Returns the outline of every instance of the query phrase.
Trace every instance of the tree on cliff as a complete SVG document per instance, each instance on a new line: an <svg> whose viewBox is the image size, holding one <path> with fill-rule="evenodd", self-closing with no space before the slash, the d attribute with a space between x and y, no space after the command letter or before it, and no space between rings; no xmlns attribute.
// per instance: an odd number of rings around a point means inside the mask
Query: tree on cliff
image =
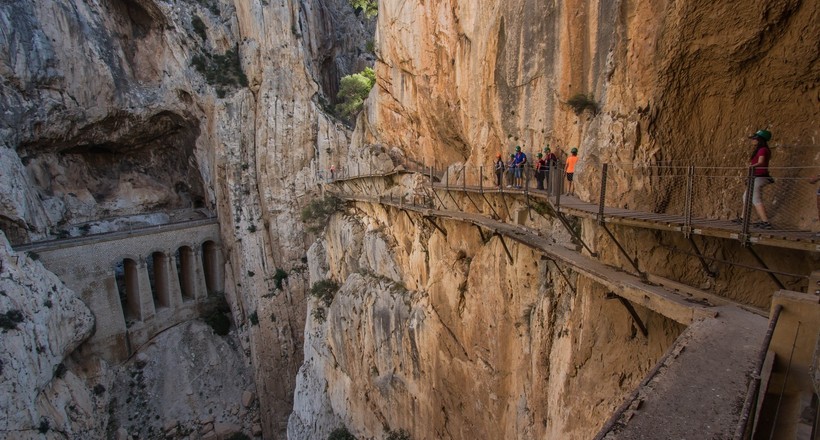
<svg viewBox="0 0 820 440"><path fill-rule="evenodd" d="M362 72L345 76L341 80L338 96L339 102L336 106L336 111L344 118L351 119L362 109L364 101L375 83L375 73L372 68L366 67Z"/></svg>
<svg viewBox="0 0 820 440"><path fill-rule="evenodd" d="M377 0L348 0L351 6L357 9L362 10L365 14L366 18L372 18L378 14L378 4Z"/></svg>

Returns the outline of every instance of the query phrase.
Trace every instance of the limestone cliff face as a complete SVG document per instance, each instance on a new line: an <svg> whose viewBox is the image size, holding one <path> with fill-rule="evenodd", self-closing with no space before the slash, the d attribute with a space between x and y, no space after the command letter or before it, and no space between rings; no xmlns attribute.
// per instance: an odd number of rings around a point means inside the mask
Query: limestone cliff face
<svg viewBox="0 0 820 440"><path fill-rule="evenodd" d="M580 147L580 194L597 193L602 163L665 164L740 167L747 163L750 152L746 135L766 126L774 132L774 167L794 167L816 162L820 155L817 145L818 95L817 19L820 14L815 3L792 0L649 2L576 0L544 3L527 0L477 2L453 0L437 2L381 1L377 32L377 84L354 141L398 146L414 159L442 165L465 160L473 164L489 164L497 151L508 151L521 144L528 153L550 144L565 156L571 147ZM811 186L796 185L778 197L803 208L789 213L806 227L812 225ZM614 195L636 187L653 188L652 173L614 176L609 191ZM592 97L599 111L576 114L566 102L578 92ZM705 194L699 201L709 213L737 214L721 206L727 200ZM805 176L811 170L779 170L782 177Z"/></svg>
<svg viewBox="0 0 820 440"><path fill-rule="evenodd" d="M594 198L601 186L600 172L604 163L657 167L647 172L614 172L607 184L613 203L627 207L647 202L634 194L653 194L655 204L679 202L681 188L662 182L660 164L744 167L750 154L747 135L764 126L775 132L773 162L790 188L774 197L776 206L793 206L782 218L801 228L816 228L812 189L800 180L813 170L794 168L817 162L820 62L817 53L819 5L795 0L760 0L751 2L663 1L468 2L455 0L435 2L380 1L376 46L377 83L358 122L347 158L350 166L390 167L372 154L385 151L442 168L456 162L486 166L496 154L521 144L530 153L549 144L565 157L572 146L580 149L578 192L583 198ZM636 341L624 312L607 305L599 288L579 279L572 290L553 268L525 249L514 246L512 266L495 238L483 244L474 228L448 223L446 239L421 220L360 203L357 210L335 218L309 254L311 282L330 278L341 285L330 305L312 302L305 333L305 356L288 431L291 438L319 437L342 424L363 438L381 438L386 430L407 429L414 438L590 438L622 396L645 372L681 329L653 315L649 341ZM642 269L714 291L737 301L766 308L775 286L762 274L722 266L717 277L706 277L696 260L678 254L682 238L624 228L615 232ZM727 219L738 215L742 184L710 183L696 200L701 215ZM611 240L582 221L582 235L606 263L632 270ZM795 253L771 251L765 259L806 274L817 261ZM739 246L706 240L705 251L718 258L748 263ZM577 113L567 102L578 93L592 99L597 109Z"/></svg>
<svg viewBox="0 0 820 440"><path fill-rule="evenodd" d="M0 104L4 116L0 122L0 225L14 244L65 236L70 229L103 219L201 207L219 213L228 280L226 290L245 355L253 362L265 435L274 439L282 431L290 408L294 377L302 358L301 349L305 307L301 267L308 245L301 231L298 212L310 198L316 170L329 167L338 153L347 150L348 129L322 112L321 105L332 105L339 77L372 61L365 48L372 25L341 0L330 2L145 1L117 0L103 3L67 1L46 2L5 2L0 8L0 19L8 31L0 35ZM280 289L272 279L278 268L290 275ZM250 315L261 318L253 325L247 320Z"/></svg>
<svg viewBox="0 0 820 440"><path fill-rule="evenodd" d="M645 310L640 311L650 326L648 339L637 334L626 311L606 299L603 289L568 272L571 288L553 265L528 248L507 241L514 262L510 262L498 237L484 241L475 229L456 222L441 224L446 236L418 216L361 204L332 221L324 240L317 242L309 255L317 277L339 280L340 287L329 305L321 301L312 301L306 329L305 358L296 388L296 401L288 432L289 438L321 438L343 424L360 438L383 438L385 430L406 430L415 438L591 438L626 393L635 385L680 332L681 326Z"/></svg>
<svg viewBox="0 0 820 440"><path fill-rule="evenodd" d="M2 379L0 383L0 410L3 414L0 424L0 437L21 439L81 437L94 438L101 432L107 421L104 415L106 400L66 365L72 362L67 358L93 331L94 317L85 304L55 276L25 254L18 254L11 250L4 235L0 233L0 375Z"/></svg>

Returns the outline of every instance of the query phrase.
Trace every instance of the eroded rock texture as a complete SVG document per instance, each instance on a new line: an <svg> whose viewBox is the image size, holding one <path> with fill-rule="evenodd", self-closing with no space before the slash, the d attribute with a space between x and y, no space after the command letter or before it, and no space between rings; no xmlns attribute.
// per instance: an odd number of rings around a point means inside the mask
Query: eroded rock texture
<svg viewBox="0 0 820 440"><path fill-rule="evenodd" d="M631 322L626 311L605 298L604 289L569 273L573 286L551 264L526 247L508 243L514 262L510 262L498 237L483 241L475 229L444 221L445 236L416 215L365 207L334 219L325 240L316 243L311 253L322 277L343 281L330 302L313 301L306 329L305 361L296 387L296 402L288 433L290 438L321 438L339 426L346 426L360 438L382 438L384 431L406 430L416 438L591 438L623 396L635 385L681 331L681 326L647 310L640 311L650 329L648 339L641 336Z"/></svg>
<svg viewBox="0 0 820 440"><path fill-rule="evenodd" d="M4 414L0 421L0 437L27 439L96 437L106 423L105 415L106 399L93 392L92 387L67 366L72 364L68 357L93 331L94 318L87 306L54 275L29 256L12 251L4 235L0 232L0 377L0 410Z"/></svg>
<svg viewBox="0 0 820 440"><path fill-rule="evenodd" d="M348 160L380 169L372 152L399 150L401 156L442 169L456 162L488 166L497 151L505 152L520 144L530 154L549 143L564 158L572 146L581 149L576 193L587 199L598 196L602 163L630 165L609 175L608 190L613 205L661 212L682 200L682 185L664 177L674 172L656 165L734 167L743 170L750 157L747 135L764 126L775 132L773 163L784 184L770 193L774 222L805 229L817 229L812 187L804 182L820 155L817 145L819 109L818 5L799 1L764 0L749 2L587 1L539 2L392 1L381 1L377 32L377 85L353 135ZM532 263L534 254L505 268L502 248L492 242L471 249L466 226L449 225L447 238L420 233L428 224L420 220L410 227L403 216L375 209L337 217L310 256L311 282L331 278L341 285L331 305L313 304L306 329L305 364L300 374L289 432L294 439L322 435L342 424L361 437L383 437L385 429L406 429L418 438L591 438L611 410L680 329L655 321L654 340L639 348L615 311L604 305L596 286L578 282L576 295L552 272ZM678 252L687 243L677 236L625 228L615 231L628 255L650 272L707 289L740 302L766 308L776 287L764 273L721 264L718 274L707 277L697 261ZM698 216L731 220L739 214L743 179L703 182L696 199ZM582 236L610 265L631 267L613 241L582 221ZM765 259L775 267L807 273L818 264L815 256L767 249ZM708 255L746 265L751 261L736 244L704 239ZM577 113L567 102L581 93L596 106ZM788 288L803 289L802 281L787 279ZM520 316L534 317L525 333ZM527 251L517 248L512 255L518 259Z"/></svg>
<svg viewBox="0 0 820 440"><path fill-rule="evenodd" d="M13 244L62 237L111 217L162 215L180 209L203 208L217 213L222 225L229 284L226 291L241 338L242 352L253 363L265 435L273 439L282 433L290 410L294 378L302 359L301 344L304 318L303 281L298 269L308 247L298 225L300 209L310 197L316 170L330 166L333 156L347 147L348 129L320 109L332 105L340 76L360 69L374 58L366 49L373 23L359 16L345 1L323 2L136 1L80 2L67 0L50 2L12 1L0 5L0 18L6 30L0 37L0 158L0 225ZM291 276L279 289L272 278L278 268ZM248 324L248 316L264 316L257 325Z"/></svg>

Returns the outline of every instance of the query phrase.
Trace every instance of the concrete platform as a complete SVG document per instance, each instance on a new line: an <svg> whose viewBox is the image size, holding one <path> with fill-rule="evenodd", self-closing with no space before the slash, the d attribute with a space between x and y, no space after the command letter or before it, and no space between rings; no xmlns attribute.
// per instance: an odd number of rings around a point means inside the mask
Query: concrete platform
<svg viewBox="0 0 820 440"><path fill-rule="evenodd" d="M737 428L753 370L758 359L768 325L768 319L731 306L719 307L717 317L696 322L688 327L653 370L605 425L596 438L609 440L668 439L731 439Z"/></svg>

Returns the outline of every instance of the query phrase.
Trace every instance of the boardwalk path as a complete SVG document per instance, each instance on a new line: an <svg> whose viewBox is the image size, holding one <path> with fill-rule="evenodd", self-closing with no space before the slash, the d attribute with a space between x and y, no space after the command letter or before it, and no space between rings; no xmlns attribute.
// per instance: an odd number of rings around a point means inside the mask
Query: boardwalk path
<svg viewBox="0 0 820 440"><path fill-rule="evenodd" d="M740 407L747 393L750 380L766 330L767 320L707 293L688 288L685 292L649 283L634 275L618 270L563 246L551 244L535 230L494 220L482 215L451 210L433 209L383 197L362 196L336 191L335 195L345 200L378 204L417 213L426 219L465 222L543 252L546 257L571 267L576 271L602 285L620 297L688 326L659 362L605 424L596 439L674 438L679 439L731 438L740 422ZM640 216L611 210L609 220L619 218L636 226L674 230L676 219ZM587 217L598 215L597 206L569 198L560 205L561 212ZM731 227L714 228L704 235L731 234ZM764 239L781 243L791 239L781 237ZM551 202L545 193L542 197Z"/></svg>

